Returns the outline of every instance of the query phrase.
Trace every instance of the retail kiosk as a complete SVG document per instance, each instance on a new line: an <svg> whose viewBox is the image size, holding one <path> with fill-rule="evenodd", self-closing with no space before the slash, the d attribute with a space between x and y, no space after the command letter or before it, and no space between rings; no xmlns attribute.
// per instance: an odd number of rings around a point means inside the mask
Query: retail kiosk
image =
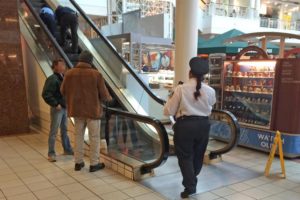
<svg viewBox="0 0 300 200"><path fill-rule="evenodd" d="M225 60L225 56L221 54L213 54L209 56L210 64L210 73L208 77L209 83L216 90L217 100L216 108L227 110L233 113L237 118L241 127L239 145L268 152L271 148L275 135L275 131L279 129L282 133L284 155L291 158L300 156L300 108L299 104L300 100L300 59L268 59L267 55L261 48L254 46L250 46L245 49L237 56L235 60ZM229 137L228 133L225 129L224 131L212 131L214 139L225 140ZM251 59L244 59L246 55L255 53L255 51L257 56ZM218 130L222 129L222 122L218 125L214 125L212 129Z"/></svg>

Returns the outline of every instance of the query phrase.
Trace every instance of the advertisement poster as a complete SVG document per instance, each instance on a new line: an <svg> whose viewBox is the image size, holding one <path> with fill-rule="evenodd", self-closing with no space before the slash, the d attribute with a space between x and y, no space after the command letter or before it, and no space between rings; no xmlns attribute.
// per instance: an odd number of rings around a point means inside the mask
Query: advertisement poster
<svg viewBox="0 0 300 200"><path fill-rule="evenodd" d="M170 51L156 51L144 52L142 56L143 71L146 72L155 72L161 70L173 70L174 68L174 59L175 59L173 51L169 50Z"/></svg>

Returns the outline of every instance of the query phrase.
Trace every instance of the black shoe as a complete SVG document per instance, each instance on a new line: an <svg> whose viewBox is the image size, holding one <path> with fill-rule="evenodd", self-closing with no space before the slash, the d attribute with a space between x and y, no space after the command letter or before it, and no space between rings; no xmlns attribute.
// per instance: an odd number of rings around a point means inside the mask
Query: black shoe
<svg viewBox="0 0 300 200"><path fill-rule="evenodd" d="M85 163L83 162L81 163L76 163L75 166L75 171L80 171L85 165Z"/></svg>
<svg viewBox="0 0 300 200"><path fill-rule="evenodd" d="M186 189L182 192L181 193L181 198L185 199L186 198L187 198L191 195L196 193L196 190L191 190L193 191L187 190Z"/></svg>
<svg viewBox="0 0 300 200"><path fill-rule="evenodd" d="M89 171L91 172L94 172L102 169L105 168L105 164L103 163L99 163L97 164L92 166L91 164L90 169Z"/></svg>

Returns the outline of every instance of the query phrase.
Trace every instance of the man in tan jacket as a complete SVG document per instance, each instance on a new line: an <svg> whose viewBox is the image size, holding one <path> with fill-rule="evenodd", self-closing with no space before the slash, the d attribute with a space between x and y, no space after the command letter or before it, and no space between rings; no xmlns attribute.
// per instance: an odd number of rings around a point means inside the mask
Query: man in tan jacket
<svg viewBox="0 0 300 200"><path fill-rule="evenodd" d="M80 55L78 64L72 69L67 72L61 87L61 93L65 96L68 112L68 116L74 118L75 122L75 171L80 171L85 165L83 160L84 154L84 138L85 128L88 128L90 143L90 172L94 172L104 168L104 163L99 163L100 151L100 119L102 115L102 109L101 102L111 101L111 97L105 85L102 75L96 70L92 68L93 56L89 51L83 51Z"/></svg>

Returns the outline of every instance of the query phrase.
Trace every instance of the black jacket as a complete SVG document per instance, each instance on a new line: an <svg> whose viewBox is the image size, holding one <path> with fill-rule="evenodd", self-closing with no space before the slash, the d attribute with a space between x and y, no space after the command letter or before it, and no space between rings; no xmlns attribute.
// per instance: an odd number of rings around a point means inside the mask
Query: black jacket
<svg viewBox="0 0 300 200"><path fill-rule="evenodd" d="M45 102L52 107L57 107L55 106L61 105L64 109L66 106L65 100L64 98L60 92L60 87L62 83L63 79L63 78L60 74L56 73L54 73L54 74L47 78L43 89L42 96Z"/></svg>
<svg viewBox="0 0 300 200"><path fill-rule="evenodd" d="M76 12L70 8L68 7L59 6L56 10L55 12L55 16L57 20L58 24L60 24L63 16L66 14L72 14L76 15Z"/></svg>

